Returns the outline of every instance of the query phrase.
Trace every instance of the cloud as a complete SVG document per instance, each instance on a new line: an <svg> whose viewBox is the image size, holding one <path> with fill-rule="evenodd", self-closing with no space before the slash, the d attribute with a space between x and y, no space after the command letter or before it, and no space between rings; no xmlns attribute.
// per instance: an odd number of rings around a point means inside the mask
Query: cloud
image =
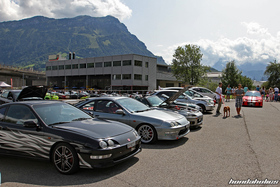
<svg viewBox="0 0 280 187"><path fill-rule="evenodd" d="M132 10L124 4L119 0L48 0L44 1L40 0L0 0L0 21L18 20L35 16L39 15L48 17L53 18L61 18L74 17L80 15L87 15L95 17L99 17L104 16L111 15L118 18L118 19L122 20L131 16Z"/></svg>
<svg viewBox="0 0 280 187"><path fill-rule="evenodd" d="M255 63L266 63L275 59L280 61L280 32L275 36L268 32L268 29L262 27L257 23L247 23L243 22L242 24L247 30L247 37L239 37L235 39L230 39L222 37L215 41L207 39L201 39L195 42L185 42L178 44L173 45L167 48L158 55L162 55L166 62L170 64L173 58L172 56L175 50L178 46L182 46L188 44L194 44L200 46L201 51L203 55L202 63L206 65L213 66L217 62L221 62L235 60L238 66L246 62Z"/></svg>

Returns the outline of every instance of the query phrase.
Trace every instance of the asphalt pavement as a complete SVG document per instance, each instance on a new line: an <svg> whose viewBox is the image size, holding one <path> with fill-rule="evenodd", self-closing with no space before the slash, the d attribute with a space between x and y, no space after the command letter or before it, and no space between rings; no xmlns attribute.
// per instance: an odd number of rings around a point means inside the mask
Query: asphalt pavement
<svg viewBox="0 0 280 187"><path fill-rule="evenodd" d="M222 115L216 115L215 111L205 114L202 128L194 129L182 139L175 141L159 141L151 145L146 145L142 144L143 149L141 153L129 160L113 167L104 169L82 169L77 173L73 175L63 175L58 173L50 162L39 161L35 160L4 156L0 156L0 170L2 178L2 186L92 186L99 187L133 186L137 187L154 186L227 186L230 180L280 180L280 151L279 147L280 137L280 102L264 102L263 108L247 107L242 107L241 111L242 117L237 117L234 105L234 100L224 103L232 108L230 117L226 118Z"/></svg>

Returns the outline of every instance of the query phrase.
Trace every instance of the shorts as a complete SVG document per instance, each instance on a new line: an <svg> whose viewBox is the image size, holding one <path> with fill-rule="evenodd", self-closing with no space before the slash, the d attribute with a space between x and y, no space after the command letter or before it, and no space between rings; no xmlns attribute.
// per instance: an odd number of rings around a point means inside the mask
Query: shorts
<svg viewBox="0 0 280 187"><path fill-rule="evenodd" d="M241 108L243 100L242 102L242 98L236 98L236 102L235 107L237 108Z"/></svg>

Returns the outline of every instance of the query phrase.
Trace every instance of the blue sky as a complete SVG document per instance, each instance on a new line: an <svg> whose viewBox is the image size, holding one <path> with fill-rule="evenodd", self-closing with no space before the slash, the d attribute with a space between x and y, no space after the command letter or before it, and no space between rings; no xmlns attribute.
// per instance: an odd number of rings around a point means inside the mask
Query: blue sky
<svg viewBox="0 0 280 187"><path fill-rule="evenodd" d="M163 0L58 0L0 0L0 21L18 20L38 15L55 18L59 18L74 17L79 15L102 16L111 15L117 18L127 26L128 30L146 44L147 48L156 55L163 56L167 63L171 63L174 50L179 46L187 44L194 44L200 46L203 56L202 63L211 66L220 60L225 61L235 60L239 65L246 62L259 63L266 63L275 59L280 60L280 18L279 14L280 0Z"/></svg>

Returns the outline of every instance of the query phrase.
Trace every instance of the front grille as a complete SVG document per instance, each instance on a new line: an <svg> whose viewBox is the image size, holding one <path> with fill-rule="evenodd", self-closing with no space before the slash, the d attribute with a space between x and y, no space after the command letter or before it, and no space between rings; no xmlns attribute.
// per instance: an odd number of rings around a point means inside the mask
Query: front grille
<svg viewBox="0 0 280 187"><path fill-rule="evenodd" d="M138 150L140 146L139 144L137 145L136 145L134 150L132 152L129 150L127 151L130 151L126 154L119 157L114 158L113 160L116 162L120 161L121 160L126 158L127 157L128 157L138 151Z"/></svg>
<svg viewBox="0 0 280 187"><path fill-rule="evenodd" d="M188 130L188 128L182 130L180 130L179 135L185 134Z"/></svg>

